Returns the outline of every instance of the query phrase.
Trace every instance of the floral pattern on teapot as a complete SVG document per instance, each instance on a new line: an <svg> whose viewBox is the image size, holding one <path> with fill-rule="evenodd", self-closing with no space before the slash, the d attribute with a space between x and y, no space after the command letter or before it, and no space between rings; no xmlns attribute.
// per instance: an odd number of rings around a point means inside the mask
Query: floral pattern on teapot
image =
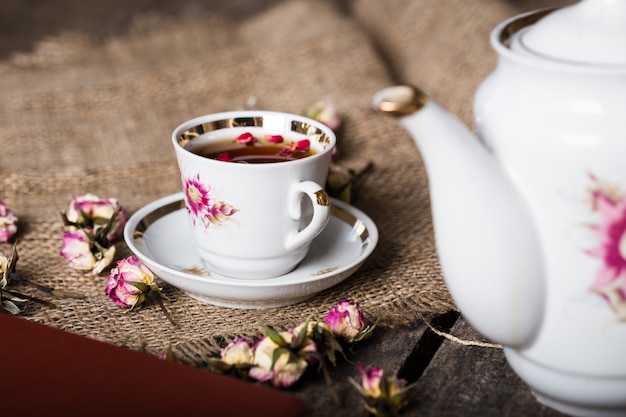
<svg viewBox="0 0 626 417"><path fill-rule="evenodd" d="M594 233L598 240L597 246L587 249L586 254L600 259L602 263L589 289L603 297L608 302L620 321L626 322L626 195L618 187L604 182L592 175L591 177L594 183L591 189L592 210L600 215L600 223L591 226Z"/></svg>
<svg viewBox="0 0 626 417"><path fill-rule="evenodd" d="M222 201L218 201L211 193L211 185L203 184L198 173L193 177L183 178L183 186L187 209L191 216L192 221L194 225L199 221L203 223L206 230L211 224L220 226L225 222L232 219L231 217L238 211L235 207Z"/></svg>

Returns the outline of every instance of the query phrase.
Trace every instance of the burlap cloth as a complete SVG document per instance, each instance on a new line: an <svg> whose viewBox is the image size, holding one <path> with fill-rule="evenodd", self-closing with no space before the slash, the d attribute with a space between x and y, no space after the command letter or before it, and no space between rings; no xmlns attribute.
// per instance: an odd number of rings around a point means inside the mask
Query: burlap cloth
<svg viewBox="0 0 626 417"><path fill-rule="evenodd" d="M496 60L488 46L488 30L497 22L518 12L512 5L492 0L469 2L454 0L444 8L438 1L355 1L350 17L323 2L281 1L275 7L236 24L224 16L210 15L175 19L148 15L138 18L129 32L100 42L78 33L67 33L42 41L33 53L15 55L0 64L0 198L20 216L18 272L28 279L59 288L74 289L87 295L87 300L59 299L56 309L31 304L23 315L30 320L157 355L171 344L176 354L189 361L198 361L199 353L215 352L220 343L242 335L259 335L259 321L283 329L311 317L319 318L340 299L351 298L361 303L369 318L380 318L379 326L402 326L426 313L442 313L455 308L441 276L433 239L426 174L419 154L408 134L389 118L373 113L369 107L373 92L402 80L417 83L470 124L471 96L480 79L491 70ZM352 204L370 215L380 230L379 246L361 269L343 283L303 303L283 308L263 310L238 310L205 305L164 283L164 291L172 300L165 305L181 327L173 328L154 303L128 313L105 297L106 272L96 277L71 269L60 255L63 225L59 214L76 194L90 193L118 198L130 214L157 198L180 191L179 177L169 135L175 126L188 119L207 113L242 108L250 96L256 97L258 108L299 113L322 98L336 103L344 124L339 136L342 164L358 170L371 160L375 167L358 182ZM118 258L131 254L123 242L118 245ZM0 252L10 255L10 244L0 244ZM20 286L21 291L38 294Z"/></svg>

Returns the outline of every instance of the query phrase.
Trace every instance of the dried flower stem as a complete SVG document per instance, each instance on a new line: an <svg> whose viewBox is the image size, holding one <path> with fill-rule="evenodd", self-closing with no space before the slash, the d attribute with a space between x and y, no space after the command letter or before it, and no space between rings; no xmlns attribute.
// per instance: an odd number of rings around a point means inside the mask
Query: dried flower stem
<svg viewBox="0 0 626 417"><path fill-rule="evenodd" d="M85 299L84 295L70 291L62 290L58 290L54 288L33 282L21 276L14 273L9 273L9 278L14 281L19 282L33 286L39 290L51 295L61 298Z"/></svg>
<svg viewBox="0 0 626 417"><path fill-rule="evenodd" d="M165 306L161 298L160 294L152 290L149 290L147 294L147 295L155 300L170 323L175 327L179 327L178 325L171 316Z"/></svg>
<svg viewBox="0 0 626 417"><path fill-rule="evenodd" d="M321 366L324 379L331 393L331 394L338 406L341 406L341 400L337 392L329 373L325 362L323 362Z"/></svg>
<svg viewBox="0 0 626 417"><path fill-rule="evenodd" d="M54 303L34 297L23 294L5 289L2 289L1 291L11 296L16 297L22 298L41 304L45 305L49 307L55 308L57 307Z"/></svg>

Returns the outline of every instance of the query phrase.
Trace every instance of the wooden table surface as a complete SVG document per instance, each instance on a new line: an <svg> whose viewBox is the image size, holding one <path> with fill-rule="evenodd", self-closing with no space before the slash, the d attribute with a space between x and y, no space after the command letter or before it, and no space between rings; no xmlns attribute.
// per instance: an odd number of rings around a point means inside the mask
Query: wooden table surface
<svg viewBox="0 0 626 417"><path fill-rule="evenodd" d="M348 357L353 363L339 361L336 367L330 369L333 382L343 403L338 406L330 394L322 376L317 374L307 375L293 389L294 394L308 403L311 408L305 416L364 416L363 403L357 391L348 381L349 376L359 381L358 364L375 365L412 383L417 381L416 386L411 390L408 403L400 415L407 417L444 417L448 416L513 417L531 416L536 417L557 417L565 415L538 403L527 386L508 366L501 348L497 347L462 344L466 341L485 343L484 339L456 312L426 320L435 328L460 340L451 340L435 333L423 322L417 322L407 328L377 329L371 339L361 342Z"/></svg>

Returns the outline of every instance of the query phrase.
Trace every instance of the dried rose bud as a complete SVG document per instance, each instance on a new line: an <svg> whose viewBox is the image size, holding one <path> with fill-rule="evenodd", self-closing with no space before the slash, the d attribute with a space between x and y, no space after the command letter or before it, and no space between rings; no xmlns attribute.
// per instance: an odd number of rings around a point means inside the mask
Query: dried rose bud
<svg viewBox="0 0 626 417"><path fill-rule="evenodd" d="M105 291L106 295L119 306L131 309L139 306L144 302L149 291L160 293L160 290L155 282L153 273L149 269L139 262L135 256L130 256L118 261L115 267L111 269Z"/></svg>
<svg viewBox="0 0 626 417"><path fill-rule="evenodd" d="M115 267L111 269L105 289L105 294L114 302L118 305L132 310L133 308L141 306L146 299L150 298L157 302L166 318L174 327L178 326L163 304L163 299L167 299L155 282L155 275L133 255L118 261Z"/></svg>
<svg viewBox="0 0 626 417"><path fill-rule="evenodd" d="M225 348L221 349L219 358L206 358L205 361L211 370L218 373L226 374L247 380L249 371L254 365L254 351L252 342L244 338L242 338L231 342Z"/></svg>
<svg viewBox="0 0 626 417"><path fill-rule="evenodd" d="M254 365L249 372L249 376L261 382L270 381L274 386L285 388L289 387L299 380L305 371L309 363L307 359L314 356L316 352L314 342L310 339L306 337L298 337L293 330L280 332L272 332L262 338L257 344L255 348Z"/></svg>
<svg viewBox="0 0 626 417"><path fill-rule="evenodd" d="M365 324L362 312L358 303L351 300L344 300L336 304L325 316L325 321L329 326L333 334L338 337L349 340L352 340L358 336L360 332L365 329Z"/></svg>
<svg viewBox="0 0 626 417"><path fill-rule="evenodd" d="M224 362L231 365L237 365L252 364L254 359L254 351L252 347L252 343L247 339L241 338L230 343L220 351L220 359Z"/></svg>
<svg viewBox="0 0 626 417"><path fill-rule="evenodd" d="M327 323L318 321L308 321L297 326L293 329L297 335L306 325L306 336L314 341L318 353L322 356L328 358L333 365L336 363L336 353L339 353L345 357L345 355L341 346L331 331L331 330Z"/></svg>
<svg viewBox="0 0 626 417"><path fill-rule="evenodd" d="M250 133L248 132L244 132L237 137L236 140L238 143L248 145L252 144L256 142L256 138Z"/></svg>
<svg viewBox="0 0 626 417"><path fill-rule="evenodd" d="M330 327L324 322L314 321L310 320L300 324L296 326L293 330L296 334L300 332L306 325L306 336L310 338L314 337L315 333L323 333L330 332Z"/></svg>
<svg viewBox="0 0 626 417"><path fill-rule="evenodd" d="M386 376L381 368L375 367L367 369L360 364L359 369L362 379L361 385L352 379L349 380L358 390L365 400L364 408L375 417L386 417L397 416L402 408L406 405L408 392L415 385L408 385L404 379L399 379L394 376Z"/></svg>
<svg viewBox="0 0 626 417"><path fill-rule="evenodd" d="M0 242L9 242L16 233L17 231L17 221L19 220L17 215L6 207L2 200L0 200Z"/></svg>
<svg viewBox="0 0 626 417"><path fill-rule="evenodd" d="M266 135L265 139L269 142L274 143L281 143L285 140L284 139L282 135Z"/></svg>
<svg viewBox="0 0 626 417"><path fill-rule="evenodd" d="M11 272L9 268L11 265L11 260L2 254L0 254L0 288L5 288L11 280L9 276L10 272Z"/></svg>
<svg viewBox="0 0 626 417"><path fill-rule="evenodd" d="M5 289L11 281L17 281L30 282L22 279L16 272L16 265L19 258L17 252L16 245L14 245L11 257L9 258L0 253L0 309L16 315L22 312L27 302L31 301L51 307L56 307L53 303L37 298ZM48 287L38 286L41 288L46 288Z"/></svg>
<svg viewBox="0 0 626 417"><path fill-rule="evenodd" d="M319 101L305 112L305 116L311 118L320 122L324 124L333 130L337 130L341 124L341 120L337 112L336 106L332 102Z"/></svg>
<svg viewBox="0 0 626 417"><path fill-rule="evenodd" d="M229 153L225 151L218 155L216 159L220 161L228 162L232 162L233 160L233 159Z"/></svg>
<svg viewBox="0 0 626 417"><path fill-rule="evenodd" d="M384 371L380 368L374 367L367 369L362 365L358 367L362 377L362 392L366 395L370 397L377 398L381 396L381 390L380 386Z"/></svg>
<svg viewBox="0 0 626 417"><path fill-rule="evenodd" d="M113 260L115 253L115 246L111 246L107 248L97 244L88 233L89 229L79 229L72 231L65 231L63 237L63 247L60 254L66 259L70 267L84 271L91 271L92 275L96 275L103 271Z"/></svg>
<svg viewBox="0 0 626 417"><path fill-rule="evenodd" d="M121 239L123 235L123 230L127 220L127 215L116 198L101 198L93 194L77 195L70 203L69 208L65 213L65 217L69 223L68 230L74 230L74 228L92 228L96 234L99 229L107 227L105 238L112 243Z"/></svg>
<svg viewBox="0 0 626 417"><path fill-rule="evenodd" d="M326 182L325 187L326 190L330 196L337 198L350 204L352 197L352 190L356 175L354 171L350 169L334 163L330 165Z"/></svg>

